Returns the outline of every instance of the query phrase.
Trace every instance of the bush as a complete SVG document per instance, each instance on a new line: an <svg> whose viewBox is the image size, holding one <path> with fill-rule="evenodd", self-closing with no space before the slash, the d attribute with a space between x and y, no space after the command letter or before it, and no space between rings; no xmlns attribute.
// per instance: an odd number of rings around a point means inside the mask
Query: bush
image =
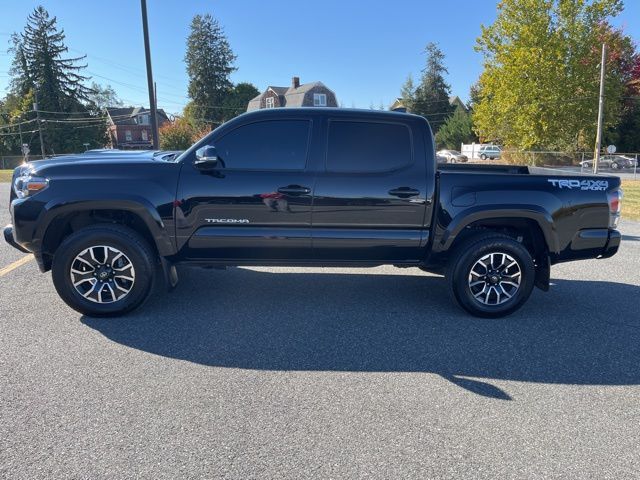
<svg viewBox="0 0 640 480"><path fill-rule="evenodd" d="M160 148L164 150L185 150L209 132L208 128L198 130L192 126L189 122L183 119L177 119L177 120L160 128L159 132L160 136Z"/></svg>

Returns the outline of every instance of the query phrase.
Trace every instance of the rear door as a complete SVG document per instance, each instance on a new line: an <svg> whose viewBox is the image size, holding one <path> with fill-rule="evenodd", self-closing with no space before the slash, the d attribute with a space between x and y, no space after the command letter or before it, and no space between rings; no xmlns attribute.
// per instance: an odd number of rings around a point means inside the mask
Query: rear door
<svg viewBox="0 0 640 480"><path fill-rule="evenodd" d="M408 261L420 259L426 236L423 228L427 190L424 136L413 131L409 124L391 120L367 121L342 115L326 119L325 130L326 145L324 168L319 171L316 179L312 222L314 258L328 261Z"/></svg>

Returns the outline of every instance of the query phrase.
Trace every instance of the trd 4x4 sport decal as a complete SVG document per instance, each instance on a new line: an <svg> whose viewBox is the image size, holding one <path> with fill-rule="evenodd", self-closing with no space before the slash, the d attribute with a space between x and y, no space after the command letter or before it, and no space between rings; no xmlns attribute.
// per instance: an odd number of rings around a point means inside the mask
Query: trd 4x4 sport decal
<svg viewBox="0 0 640 480"><path fill-rule="evenodd" d="M597 191L603 191L607 189L609 185L607 180L588 180L566 179L547 179L553 186L561 189L565 188L570 189L590 190Z"/></svg>

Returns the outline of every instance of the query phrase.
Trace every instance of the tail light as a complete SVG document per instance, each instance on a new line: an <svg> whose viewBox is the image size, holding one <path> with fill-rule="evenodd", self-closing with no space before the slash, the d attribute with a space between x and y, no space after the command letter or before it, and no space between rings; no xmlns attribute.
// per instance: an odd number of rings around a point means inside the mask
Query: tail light
<svg viewBox="0 0 640 480"><path fill-rule="evenodd" d="M617 228L618 223L620 218L621 207L622 203L623 193L621 189L617 189L612 191L607 194L609 209L609 228Z"/></svg>

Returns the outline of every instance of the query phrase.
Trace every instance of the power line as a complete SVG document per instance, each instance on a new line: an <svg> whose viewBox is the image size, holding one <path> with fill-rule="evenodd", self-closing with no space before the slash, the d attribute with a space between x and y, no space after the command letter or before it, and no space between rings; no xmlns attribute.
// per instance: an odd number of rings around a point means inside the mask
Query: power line
<svg viewBox="0 0 640 480"><path fill-rule="evenodd" d="M23 134L36 132L39 130L35 129L37 130L32 130L20 132L6 133L0 133L0 136L18 136Z"/></svg>
<svg viewBox="0 0 640 480"><path fill-rule="evenodd" d="M33 120L30 120L22 122L10 124L0 125L0 128L11 128L17 126L22 125L36 121L36 119L31 119Z"/></svg>

